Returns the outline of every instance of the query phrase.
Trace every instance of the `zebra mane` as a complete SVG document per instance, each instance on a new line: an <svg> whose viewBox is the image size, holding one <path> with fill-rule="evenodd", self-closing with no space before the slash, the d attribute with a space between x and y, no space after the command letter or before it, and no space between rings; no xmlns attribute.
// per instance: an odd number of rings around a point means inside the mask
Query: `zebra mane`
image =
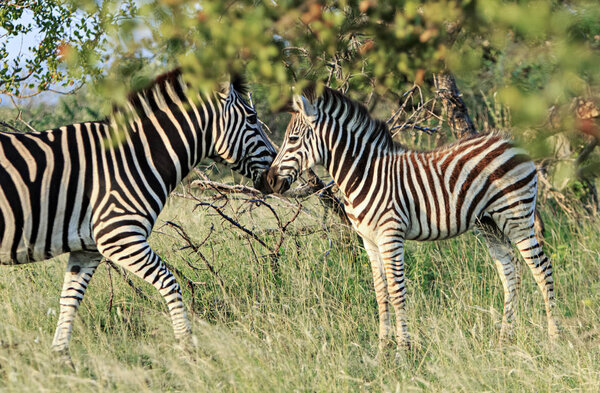
<svg viewBox="0 0 600 393"><path fill-rule="evenodd" d="M182 72L181 68L177 68L168 72L161 74L142 88L131 92L128 96L128 101L134 111L143 116L145 112L144 107L150 107L152 111L156 111L163 105L170 105L172 102L167 91L167 86L171 86L180 100L185 99L184 84L181 79ZM158 92L164 98L164 102L158 102L154 96L153 92ZM113 112L117 111L122 112L123 108L113 108Z"/></svg>
<svg viewBox="0 0 600 393"><path fill-rule="evenodd" d="M398 143L393 141L392 135L385 121L373 118L370 113L367 107L358 101L348 97L339 91L324 86L324 91L318 99L322 100L322 106L327 107L331 101L332 102L339 105L341 103L345 104L353 114L353 116L359 123L368 123L371 125L372 133L379 134L383 134L385 139L392 145ZM309 100L314 100L315 92L312 88L305 92L305 93Z"/></svg>
<svg viewBox="0 0 600 393"><path fill-rule="evenodd" d="M186 85L182 78L182 69L179 67L168 72L161 74L142 88L131 92L128 96L128 101L135 111L140 115L144 115L144 106L149 106L154 112L162 105L171 105L173 102L166 90L169 85L175 92L180 101L185 101L186 93L185 94ZM240 74L233 74L230 82L236 92L241 95L245 95L249 92L248 84L244 76ZM156 102L153 92L161 93L164 102ZM120 108L113 108L113 112L122 110ZM211 99L214 97L206 97Z"/></svg>
<svg viewBox="0 0 600 393"><path fill-rule="evenodd" d="M303 94L312 102L322 99L322 106L327 107L331 101L338 105L342 103L346 104L350 111L354 111L354 118L359 122L369 122L373 125L372 129L374 134L383 134L385 139L389 142L389 146L394 146L404 151L421 152L436 152L454 148L456 146L469 140L485 137L493 137L503 139L513 140L512 135L505 130L496 129L489 132L473 134L461 138L451 143L440 146L433 149L421 149L407 146L393 139L393 136L386 122L382 120L373 118L365 105L348 97L339 91L326 87L321 95L317 97L316 90L312 87L303 90Z"/></svg>
<svg viewBox="0 0 600 393"><path fill-rule="evenodd" d="M248 83L244 75L242 74L233 74L231 77L231 83L236 91L240 94L243 95L247 95L249 91L249 88Z"/></svg>

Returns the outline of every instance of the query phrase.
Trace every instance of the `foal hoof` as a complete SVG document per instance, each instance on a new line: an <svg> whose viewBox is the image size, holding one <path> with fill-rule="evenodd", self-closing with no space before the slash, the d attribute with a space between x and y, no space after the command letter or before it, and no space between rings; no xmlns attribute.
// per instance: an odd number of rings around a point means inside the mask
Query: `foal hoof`
<svg viewBox="0 0 600 393"><path fill-rule="evenodd" d="M184 352L189 353L194 353L198 347L198 340L196 336L191 334L184 337L178 339L177 347Z"/></svg>
<svg viewBox="0 0 600 393"><path fill-rule="evenodd" d="M62 364L67 368L73 371L77 371L76 370L75 366L71 358L68 348L64 348L64 349L57 350L53 350L54 355L58 361L58 362Z"/></svg>
<svg viewBox="0 0 600 393"><path fill-rule="evenodd" d="M406 357L408 351L409 353L412 347L410 341L405 339L397 343L393 338L385 338L387 339L380 340L378 348L377 359L379 361L394 361L394 364L407 358Z"/></svg>
<svg viewBox="0 0 600 393"><path fill-rule="evenodd" d="M393 338L389 337L386 337L388 338L379 339L378 348L378 353L384 353L391 349L397 348L396 347L395 342Z"/></svg>
<svg viewBox="0 0 600 393"><path fill-rule="evenodd" d="M505 328L501 329L498 343L499 345L500 346L512 344L515 340L513 339L515 338L514 331L511 329L503 329Z"/></svg>
<svg viewBox="0 0 600 393"><path fill-rule="evenodd" d="M562 334L562 327L559 326L557 322L553 321L555 322L550 323L548 327L548 331L549 337L551 341L555 341L559 339Z"/></svg>

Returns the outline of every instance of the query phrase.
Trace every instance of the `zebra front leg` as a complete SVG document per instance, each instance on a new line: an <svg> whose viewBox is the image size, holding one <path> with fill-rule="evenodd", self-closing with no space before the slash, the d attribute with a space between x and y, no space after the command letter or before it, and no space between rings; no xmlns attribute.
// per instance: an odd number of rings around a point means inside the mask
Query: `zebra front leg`
<svg viewBox="0 0 600 393"><path fill-rule="evenodd" d="M195 344L191 334L191 330L184 306L180 287L175 278L162 261L149 246L145 238L130 238L121 239L120 244L98 244L99 249L105 257L153 285L165 299L172 321L175 337L185 347Z"/></svg>
<svg viewBox="0 0 600 393"><path fill-rule="evenodd" d="M399 237L393 237L381 241L379 245L380 257L383 261L385 272L388 292L391 303L394 308L396 319L396 333L398 346L402 348L410 348L410 337L407 325L406 302L405 270L404 265L404 239Z"/></svg>
<svg viewBox="0 0 600 393"><path fill-rule="evenodd" d="M88 285L94 273L102 258L101 254L93 252L88 252L78 251L70 254L66 269L60 300L60 307L59 318L52 345L52 349L63 356L66 363L71 364L68 348L73 326L73 322L78 308L83 298Z"/></svg>
<svg viewBox="0 0 600 393"><path fill-rule="evenodd" d="M364 245L371 263L376 298L378 306L379 324L379 340L378 353L382 354L385 349L388 345L390 341L390 332L391 328L390 319L390 315L389 298L387 289L387 285L384 267L380 257L379 251L376 245L367 239L363 238Z"/></svg>

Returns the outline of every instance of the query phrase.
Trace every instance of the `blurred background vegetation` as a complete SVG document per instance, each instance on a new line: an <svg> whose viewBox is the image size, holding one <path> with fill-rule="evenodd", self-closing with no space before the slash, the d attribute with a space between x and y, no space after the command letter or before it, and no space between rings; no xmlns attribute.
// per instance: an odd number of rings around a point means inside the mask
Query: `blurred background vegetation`
<svg viewBox="0 0 600 393"><path fill-rule="evenodd" d="M66 1L8 0L0 3L0 97L5 105L0 108L3 122L20 129L42 129L101 117L130 90L141 87L159 73L177 66L184 67L188 82L197 89L208 89L231 73L243 73L251 83L261 117L270 126L276 141L281 138L287 118L271 113L288 100L292 86L302 87L307 79L337 88L364 102L376 117L387 118L394 114L393 125L399 124L398 139L410 145L433 146L453 138L453 130L444 119L443 89L433 83L435 75L455 77L457 85L456 97L462 97L477 131L500 129L510 132L537 160L553 197L580 201L594 214L598 207L596 183L600 168L598 110L600 74L600 4L593 0L512 1L504 0L408 1L278 1L98 0ZM45 91L69 95L60 100L50 97Z"/></svg>

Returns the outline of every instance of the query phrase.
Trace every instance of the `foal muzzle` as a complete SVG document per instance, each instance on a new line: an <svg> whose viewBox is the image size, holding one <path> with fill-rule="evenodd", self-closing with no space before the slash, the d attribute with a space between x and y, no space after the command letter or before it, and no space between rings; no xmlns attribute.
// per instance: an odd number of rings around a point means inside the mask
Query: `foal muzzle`
<svg viewBox="0 0 600 393"><path fill-rule="evenodd" d="M271 167L270 169L263 172L254 183L254 187L260 191L265 194L276 193L282 194L289 189L292 183L291 177L279 175L277 167Z"/></svg>

